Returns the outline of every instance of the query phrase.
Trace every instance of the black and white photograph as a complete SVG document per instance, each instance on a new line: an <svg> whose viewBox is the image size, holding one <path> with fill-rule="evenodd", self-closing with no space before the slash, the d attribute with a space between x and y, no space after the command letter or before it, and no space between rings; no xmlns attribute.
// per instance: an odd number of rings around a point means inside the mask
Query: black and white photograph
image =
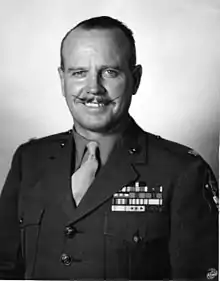
<svg viewBox="0 0 220 281"><path fill-rule="evenodd" d="M220 84L220 0L81 0L0 0L0 129L0 280L202 280L218 281L219 259L218 216L219 148L220 106L219 102Z"/></svg>

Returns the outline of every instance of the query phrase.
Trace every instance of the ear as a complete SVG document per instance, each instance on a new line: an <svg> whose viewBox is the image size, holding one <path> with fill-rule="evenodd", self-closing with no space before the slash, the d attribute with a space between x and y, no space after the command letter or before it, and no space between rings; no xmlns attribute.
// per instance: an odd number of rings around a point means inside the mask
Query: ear
<svg viewBox="0 0 220 281"><path fill-rule="evenodd" d="M59 66L58 71L60 78L61 84L61 88L63 96L65 96L64 81L64 72L62 68L60 67Z"/></svg>
<svg viewBox="0 0 220 281"><path fill-rule="evenodd" d="M133 95L135 95L139 87L141 79L142 73L142 66L140 65L136 65L133 71L132 70L133 82L134 80L133 89Z"/></svg>

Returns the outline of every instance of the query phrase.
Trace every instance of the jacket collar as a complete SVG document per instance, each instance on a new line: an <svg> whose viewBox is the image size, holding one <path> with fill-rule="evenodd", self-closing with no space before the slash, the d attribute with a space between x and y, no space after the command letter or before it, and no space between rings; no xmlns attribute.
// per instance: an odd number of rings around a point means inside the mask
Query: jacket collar
<svg viewBox="0 0 220 281"><path fill-rule="evenodd" d="M72 204L68 204L64 201L62 205L65 211L69 218L69 224L74 223L78 221L83 218L96 209L112 197L114 193L115 193L125 186L131 182L137 181L139 177L138 169L138 165L146 163L146 154L147 150L146 143L146 135L137 125L132 118L131 122L122 139L111 154L105 166L102 168L80 203L76 209L74 209Z"/></svg>
<svg viewBox="0 0 220 281"><path fill-rule="evenodd" d="M102 168L80 203L77 208L74 207L74 203L72 195L70 174L71 168L71 159L75 154L71 152L74 145L73 139L71 131L58 139L54 144L50 146L48 159L49 163L46 175L44 179L44 185L48 187L48 195L49 199L61 206L68 217L68 223L70 224L78 221L86 216L112 197L114 193L115 193L131 182L137 181L139 177L138 168L139 164L147 164L147 141L146 134L131 118L131 121L121 140L112 152L106 164Z"/></svg>
<svg viewBox="0 0 220 281"><path fill-rule="evenodd" d="M127 129L124 134L122 141L122 146L126 149L127 149L130 155L133 155L132 160L133 164L143 164L147 162L147 141L146 134L136 123L133 118L130 118L130 123Z"/></svg>

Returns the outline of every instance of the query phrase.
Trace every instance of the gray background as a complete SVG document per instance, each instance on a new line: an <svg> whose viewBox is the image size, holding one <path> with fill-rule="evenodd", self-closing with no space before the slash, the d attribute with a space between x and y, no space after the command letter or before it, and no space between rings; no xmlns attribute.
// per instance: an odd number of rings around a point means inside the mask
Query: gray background
<svg viewBox="0 0 220 281"><path fill-rule="evenodd" d="M60 42L65 33L78 22L92 16L109 15L118 18L123 21L133 30L137 45L138 62L143 65L143 78L138 94L134 97L130 112L144 129L168 139L190 146L199 152L211 166L218 178L219 97L220 85L220 1L211 0L113 0L109 1L101 0L59 0L0 0L0 60L1 64L0 75L0 191L7 174L13 153L18 145L33 137L40 137L72 128L72 120L62 97L57 69L59 62L59 52Z"/></svg>

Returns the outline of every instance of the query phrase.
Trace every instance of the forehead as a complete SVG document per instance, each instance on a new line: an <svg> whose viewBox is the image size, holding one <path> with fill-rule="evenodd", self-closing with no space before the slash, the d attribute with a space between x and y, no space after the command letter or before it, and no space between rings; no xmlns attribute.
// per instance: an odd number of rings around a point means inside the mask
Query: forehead
<svg viewBox="0 0 220 281"><path fill-rule="evenodd" d="M96 29L86 30L81 28L77 28L70 33L65 40L62 52L65 62L68 61L82 59L82 57L86 58L91 57L89 58L95 57L98 61L99 59L108 60L114 60L120 63L128 61L129 57L129 52L130 48L129 42L125 35L121 30L117 28L113 29Z"/></svg>

